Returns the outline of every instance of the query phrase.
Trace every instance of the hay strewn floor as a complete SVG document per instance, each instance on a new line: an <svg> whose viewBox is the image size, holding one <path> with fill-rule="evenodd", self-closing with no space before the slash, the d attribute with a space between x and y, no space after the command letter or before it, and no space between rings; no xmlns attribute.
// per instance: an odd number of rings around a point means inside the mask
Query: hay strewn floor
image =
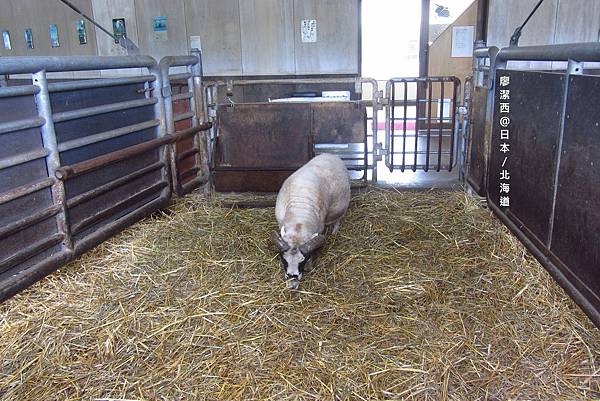
<svg viewBox="0 0 600 401"><path fill-rule="evenodd" d="M0 397L4 400L86 400L110 398L141 400L534 400L576 400L600 398L600 333L501 224L462 193L400 193L389 191L356 195L338 236L332 237L317 262L317 270L305 276L300 293L286 290L267 234L276 226L272 209L226 209L191 198L176 203L171 214L146 220L0 306Z"/></svg>

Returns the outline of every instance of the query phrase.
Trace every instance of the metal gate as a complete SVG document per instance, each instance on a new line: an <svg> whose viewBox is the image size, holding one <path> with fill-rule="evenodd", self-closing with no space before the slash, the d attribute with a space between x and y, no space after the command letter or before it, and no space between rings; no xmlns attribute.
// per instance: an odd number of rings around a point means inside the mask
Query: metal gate
<svg viewBox="0 0 600 401"><path fill-rule="evenodd" d="M381 94L374 79L366 78L305 78L301 79L270 79L242 80L210 83L205 86L206 112L210 121L215 123L210 140L211 162L215 187L219 191L277 191L285 178L315 155L321 153L335 153L344 161L353 178L353 185L366 185L369 171L376 180L376 160L373 149L378 150L376 115L380 107ZM316 90L345 90L352 94L351 99L328 101L322 98L312 99L293 99L288 97L292 91L304 93ZM367 116L370 110L374 120L370 134L367 128ZM371 100L361 99L364 87L370 89Z"/></svg>
<svg viewBox="0 0 600 401"><path fill-rule="evenodd" d="M201 54L197 49L193 49L190 56L167 56L162 58L158 64L158 68L162 81L161 95L164 100L166 130L169 135L177 135L193 130L205 121L202 91L202 75ZM171 144L170 145L170 159L173 189L177 195L183 196L207 182L210 176L207 143L207 135L205 131L198 131ZM170 74L172 67L185 67L186 72L175 74Z"/></svg>
<svg viewBox="0 0 600 401"><path fill-rule="evenodd" d="M429 77L427 78L394 78L387 81L385 105L385 144L383 150L385 164L391 171L398 169L403 172L407 169L428 171L433 169L437 172L444 170L451 171L456 165L459 158L459 142L458 138L459 126L459 111L458 106L461 83L457 77Z"/></svg>
<svg viewBox="0 0 600 401"><path fill-rule="evenodd" d="M600 125L596 110L600 97L600 76L583 73L583 62L600 62L600 43L578 43L540 46L477 49L474 80L479 88L474 109L467 183L480 186L474 189L486 195L488 206L528 249L587 314L596 325L600 328L600 214L598 206L600 195L600 170L596 161L600 152ZM567 62L566 71L534 71L512 69L507 64L511 61L536 61ZM490 65L487 69L480 60L490 58ZM486 81L483 73L490 73Z"/></svg>
<svg viewBox="0 0 600 401"><path fill-rule="evenodd" d="M162 93L169 94L168 65L192 66L199 62L197 56L161 61L161 73L155 60L149 56L97 57L70 56L66 57L8 57L0 59L0 74L29 74L31 80L11 82L10 86L0 88L0 217L0 302L128 226L168 204L171 197L171 187L186 190L171 179L170 165L180 178L179 167L169 157L169 148L210 128L210 124L200 123L194 109L185 115L193 120L188 128L166 127L165 121L174 121L178 118L170 109L172 98L164 99ZM129 69L144 69L146 75L48 82L46 72ZM181 94L182 99L190 94Z"/></svg>
<svg viewBox="0 0 600 401"><path fill-rule="evenodd" d="M242 104L232 101L231 97L243 97L242 87L254 85L271 85L266 89L276 91L276 85L309 85L313 84L328 85L354 85L356 93L363 98L352 100L356 104L366 108L368 126L363 127L366 143L323 145L315 143L314 153L327 152L340 154L350 170L363 172L361 179L367 181L367 171L372 182L376 182L378 162L383 162L390 171L399 170L403 173L406 169L437 172L444 171L450 172L459 165L461 173L465 141L461 133L460 114L466 110L461 103L461 82L457 77L448 77L408 78L394 78L387 81L385 92L378 89L377 81L371 78L299 79L247 80L209 83L205 86L206 111L209 119L216 122L217 110ZM378 123L378 113L385 108L385 131L381 130ZM217 137L216 127L212 130L210 149L214 150ZM370 91L363 92L363 85L370 86ZM268 103L263 103L264 107L268 107Z"/></svg>

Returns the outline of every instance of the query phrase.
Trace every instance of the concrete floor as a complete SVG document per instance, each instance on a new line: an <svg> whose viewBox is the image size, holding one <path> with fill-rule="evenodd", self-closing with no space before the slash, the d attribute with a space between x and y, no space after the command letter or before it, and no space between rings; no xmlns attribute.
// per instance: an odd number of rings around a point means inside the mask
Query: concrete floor
<svg viewBox="0 0 600 401"><path fill-rule="evenodd" d="M402 172L399 170L391 172L382 162L378 166L378 177L377 184L383 186L393 186L398 188L413 189L428 189L432 188L445 189L455 189L461 186L458 175L458 168L453 169L452 172L444 171L436 172L434 169L427 172L420 170L415 171L409 170Z"/></svg>

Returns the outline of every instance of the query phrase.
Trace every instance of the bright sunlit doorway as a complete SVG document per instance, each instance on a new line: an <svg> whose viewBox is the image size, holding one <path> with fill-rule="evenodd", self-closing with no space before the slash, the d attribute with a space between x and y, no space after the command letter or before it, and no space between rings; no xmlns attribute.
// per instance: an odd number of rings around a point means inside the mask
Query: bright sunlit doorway
<svg viewBox="0 0 600 401"><path fill-rule="evenodd" d="M396 77L419 77L419 61L421 14L422 0L361 0L361 73L363 77L375 78L378 82L378 89L385 89L386 80ZM403 172L399 170L390 171L382 160L378 164L378 183L410 187L449 187L459 182L456 168L452 173L444 172L437 173L407 170ZM431 0L429 10L429 31L428 44L432 41L452 23L475 0ZM378 142L385 143L385 128L384 111L378 113ZM416 108L407 112L416 116ZM367 131L371 134L371 120ZM371 93L365 93L366 98L371 98Z"/></svg>

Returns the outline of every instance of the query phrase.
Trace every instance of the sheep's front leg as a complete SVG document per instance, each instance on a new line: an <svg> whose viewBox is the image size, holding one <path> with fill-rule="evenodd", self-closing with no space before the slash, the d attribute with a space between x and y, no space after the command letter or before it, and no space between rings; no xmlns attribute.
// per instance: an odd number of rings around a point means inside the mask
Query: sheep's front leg
<svg viewBox="0 0 600 401"><path fill-rule="evenodd" d="M340 218L336 220L333 225L332 235L335 235L338 231L341 225L341 218Z"/></svg>
<svg viewBox="0 0 600 401"><path fill-rule="evenodd" d="M313 260L311 257L306 263L304 266L304 272L308 273L312 271L314 266L313 264Z"/></svg>

